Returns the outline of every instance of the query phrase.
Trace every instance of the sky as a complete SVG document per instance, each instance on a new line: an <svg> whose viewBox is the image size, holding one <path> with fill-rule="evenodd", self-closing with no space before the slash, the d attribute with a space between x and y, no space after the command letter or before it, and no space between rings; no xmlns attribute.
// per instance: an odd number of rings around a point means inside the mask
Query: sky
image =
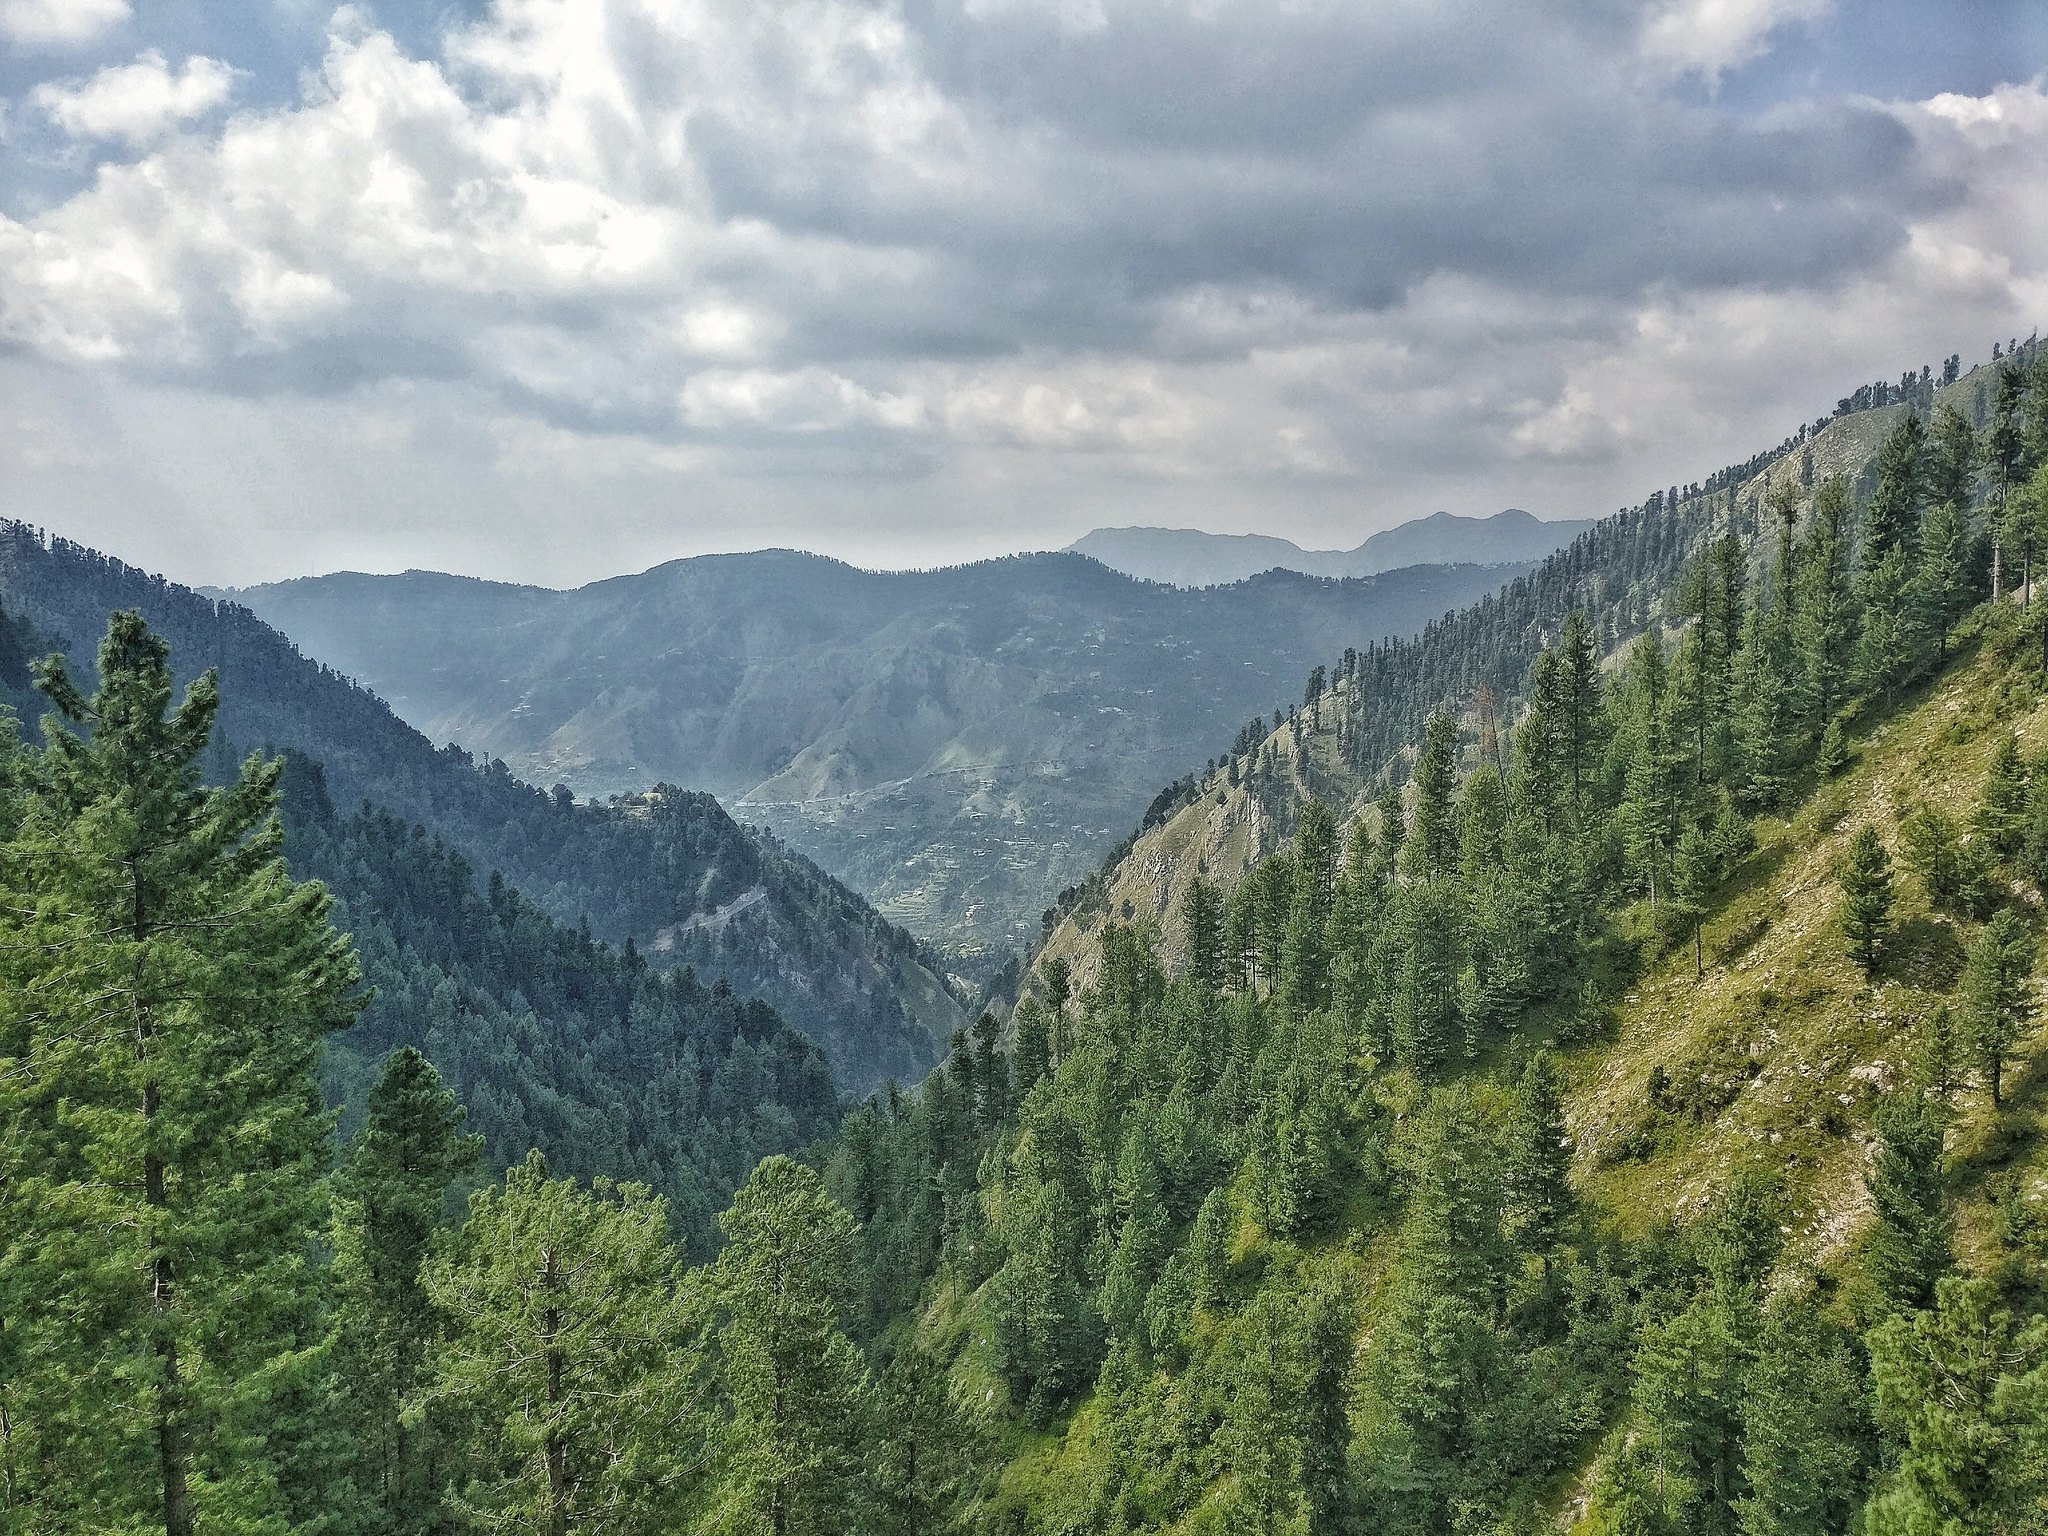
<svg viewBox="0 0 2048 1536"><path fill-rule="evenodd" d="M702 552L794 545L876 567L926 566L1066 543L1092 527L1140 523L1274 534L1329 548L1435 510L1593 516L1768 448L1858 385L2034 332L2048 309L2048 5L2029 0L905 0L240 0L0 0L0 510L189 582L236 585L339 569L433 568L564 586Z"/></svg>

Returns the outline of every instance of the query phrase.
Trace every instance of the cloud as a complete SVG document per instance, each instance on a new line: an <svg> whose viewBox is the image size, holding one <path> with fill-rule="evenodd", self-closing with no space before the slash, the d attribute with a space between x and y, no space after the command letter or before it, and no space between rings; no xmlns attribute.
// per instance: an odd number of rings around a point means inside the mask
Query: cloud
<svg viewBox="0 0 2048 1536"><path fill-rule="evenodd" d="M83 81L44 82L31 94L35 106L69 135L86 139L117 139L140 145L159 138L177 125L204 116L226 103L233 89L236 71L220 61L202 56L189 57L178 71L170 68L161 52L147 50L131 64L106 68Z"/></svg>
<svg viewBox="0 0 2048 1536"><path fill-rule="evenodd" d="M473 495L506 506L504 443L540 444L567 484L579 451L624 507L689 485L770 522L848 508L859 538L931 542L947 505L989 507L988 540L1092 507L1270 523L1275 505L1339 531L1442 505L1555 504L1564 513L1626 492L1674 442L1744 456L1828 402L1891 347L1920 353L1931 330L2022 325L2048 241L2022 194L2048 139L2039 84L1897 104L1851 95L1731 105L1681 79L1737 68L1792 23L1828 24L1807 0L1695 0L1683 5L1476 0L1465 6L1250 0L803 0L749 7L704 0L503 0L422 50L345 9L295 91L257 80L228 114L226 65L157 55L29 95L69 135L133 147L57 197L21 200L0 222L0 347L137 389L298 415L304 402L435 402L436 434L383 452L471 454ZM1789 369L1771 361L1780 336L1817 351ZM1900 297L1917 283L1939 297L1917 317Z"/></svg>
<svg viewBox="0 0 2048 1536"><path fill-rule="evenodd" d="M1832 10L1832 0L1672 0L1652 13L1643 34L1643 53L1654 66L1676 73L1697 72L1712 80L1766 52L1773 34L1787 25L1816 22Z"/></svg>
<svg viewBox="0 0 2048 1536"><path fill-rule="evenodd" d="M129 0L0 0L0 37L26 49L59 50L84 46L131 18Z"/></svg>

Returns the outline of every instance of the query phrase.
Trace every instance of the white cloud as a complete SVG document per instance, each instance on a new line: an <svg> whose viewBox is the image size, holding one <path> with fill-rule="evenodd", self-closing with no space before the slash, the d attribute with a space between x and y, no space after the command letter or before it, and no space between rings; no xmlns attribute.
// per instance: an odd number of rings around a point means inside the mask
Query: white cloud
<svg viewBox="0 0 2048 1536"><path fill-rule="evenodd" d="M55 50L73 48L89 43L131 17L129 0L0 0L0 36L23 48Z"/></svg>
<svg viewBox="0 0 2048 1536"><path fill-rule="evenodd" d="M224 66L152 56L31 98L75 136L138 143L56 204L0 221L0 352L147 394L194 446L131 422L131 440L197 474L270 411L281 443L234 517L326 506L333 547L351 528L404 563L452 563L450 538L489 536L493 570L551 577L560 496L597 508L585 560L617 566L601 520L636 530L617 550L656 547L673 505L730 506L785 538L917 560L1053 539L1047 519L1212 521L1349 544L1378 523L1439 508L1587 513L1755 451L1859 381L2034 325L2048 210L2026 196L2048 154L2048 104L2037 85L1915 103L1816 101L1756 118L1669 88L1672 74L1729 68L1816 4L1725 0L1640 13L1537 0L1525 48L1453 47L1423 23L1430 8L1236 0L1139 4L672 0L502 1L416 57L358 13L344 13L296 101L215 122ZM0 446L0 477L19 461L54 509L102 471ZM298 441L326 421L357 424L324 455ZM267 559L312 558L275 539Z"/></svg>
<svg viewBox="0 0 2048 1536"><path fill-rule="evenodd" d="M225 63L201 55L188 58L180 69L172 70L161 53L150 49L128 65L107 67L87 80L43 83L31 95L36 107L74 138L119 139L137 145L157 139L177 125L208 114L225 103L233 90L236 72Z"/></svg>
<svg viewBox="0 0 2048 1536"><path fill-rule="evenodd" d="M1832 0L1672 0L1651 14L1643 35L1643 52L1652 65L1677 73L1696 72L1712 79L1757 57L1767 50L1772 34L1788 24L1816 22L1832 8Z"/></svg>
<svg viewBox="0 0 2048 1536"><path fill-rule="evenodd" d="M763 370L707 371L690 378L682 391L679 408L683 421L702 431L763 428L781 432L816 433L871 425L894 431L915 431L925 426L926 412L922 402L911 396L876 392L822 368L812 367L784 373Z"/></svg>

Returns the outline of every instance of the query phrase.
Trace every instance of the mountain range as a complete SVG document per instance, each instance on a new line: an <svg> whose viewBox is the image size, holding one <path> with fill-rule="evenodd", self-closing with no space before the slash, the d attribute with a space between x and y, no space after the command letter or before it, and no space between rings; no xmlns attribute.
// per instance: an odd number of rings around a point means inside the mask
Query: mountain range
<svg viewBox="0 0 2048 1536"><path fill-rule="evenodd" d="M0 635L0 663L13 659L13 683L0 676L0 702L33 711L22 652L59 647L86 677L110 611L137 610L168 643L181 678L215 669L223 699L212 772L224 777L246 749L289 750L319 766L325 797L348 814L363 806L396 816L460 855L478 880L495 873L554 920L620 946L630 939L657 966L691 965L700 977L764 1001L823 1048L842 1087L861 1094L889 1079L915 1080L968 1018L934 962L909 935L880 917L864 900L773 837L742 826L707 794L654 785L608 806L580 805L521 782L500 762L453 747L437 748L366 690L312 659L243 606L213 599L22 523L0 521L0 606L13 626Z"/></svg>
<svg viewBox="0 0 2048 1536"><path fill-rule="evenodd" d="M663 781L712 793L866 895L886 917L925 939L983 959L1036 939L1048 900L1096 863L1166 782L1224 748L1241 721L1299 701L1302 675L1352 649L1408 634L1512 580L1520 566L1423 566L1345 581L1279 570L1200 592L1136 580L1073 552L1027 555L932 571L870 572L814 555L776 551L685 559L566 592L430 573L324 575L231 594L329 666L361 682L428 737L503 761L516 776L592 798L634 794Z"/></svg>
<svg viewBox="0 0 2048 1536"><path fill-rule="evenodd" d="M1592 525L1589 519L1543 520L1517 508L1485 517L1468 517L1442 511L1374 534L1350 550L1305 550L1288 539L1264 535L1224 535L1195 530L1146 527L1101 528L1090 532L1067 548L1139 579L1192 588L1229 584L1274 569L1332 578L1364 577L1411 566L1446 564L1502 565L1536 561L1563 547Z"/></svg>

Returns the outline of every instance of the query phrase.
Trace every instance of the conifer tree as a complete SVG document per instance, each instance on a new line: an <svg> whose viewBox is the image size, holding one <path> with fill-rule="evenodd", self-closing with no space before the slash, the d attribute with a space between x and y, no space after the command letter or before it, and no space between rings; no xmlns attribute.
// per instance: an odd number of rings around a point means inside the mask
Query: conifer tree
<svg viewBox="0 0 2048 1536"><path fill-rule="evenodd" d="M1849 664L1856 652L1855 609L1848 579L1850 494L1846 479L1833 475L1817 489L1811 526L1799 554L1796 582L1797 633L1802 658L1809 729L1817 740L1833 725L1846 697ZM1824 774L1835 770L1823 765Z"/></svg>
<svg viewBox="0 0 2048 1536"><path fill-rule="evenodd" d="M1993 600L2002 598L2006 579L2005 558L2017 545L2012 490L2019 475L2025 447L2020 421L2023 387L2019 369L2010 366L2000 372L1992 414L1983 438L1982 457L1994 494L1990 525L1993 547Z"/></svg>
<svg viewBox="0 0 2048 1536"><path fill-rule="evenodd" d="M334 1235L337 1298L336 1355L340 1407L355 1454L350 1472L366 1526L407 1536L436 1530L442 1517L431 1444L422 1444L423 1426L405 1423L402 1415L419 1390L425 1355L439 1328L419 1275L452 1185L477 1166L483 1139L463 1132L465 1113L428 1060L409 1045L391 1055L369 1097L366 1120L338 1180Z"/></svg>
<svg viewBox="0 0 2048 1536"><path fill-rule="evenodd" d="M1402 794L1398 786L1390 782L1382 790L1375 802L1379 832L1379 842L1384 868L1389 878L1399 865L1407 831Z"/></svg>
<svg viewBox="0 0 2048 1536"><path fill-rule="evenodd" d="M1405 851L1407 873L1416 880L1429 880L1452 871L1456 852L1453 800L1456 784L1457 725L1454 716L1442 710L1430 716L1415 773L1414 826Z"/></svg>
<svg viewBox="0 0 2048 1536"><path fill-rule="evenodd" d="M1868 573L1896 551L1911 556L1917 543L1923 476L1922 460L1925 444L1925 427L1917 415L1908 415L1887 437L1876 460L1877 485L1864 516L1859 556L1861 568Z"/></svg>
<svg viewBox="0 0 2048 1536"><path fill-rule="evenodd" d="M1972 823L1973 829L1999 858L2010 858L2020 851L2026 837L2030 779L2020 755L2017 737L2009 730L1999 740Z"/></svg>
<svg viewBox="0 0 2048 1536"><path fill-rule="evenodd" d="M1390 1033L1394 1059L1404 1070L1428 1074L1463 1048L1465 1041L1457 986L1463 968L1461 900L1451 881L1433 881L1402 892L1398 918L1402 953L1394 984Z"/></svg>
<svg viewBox="0 0 2048 1536"><path fill-rule="evenodd" d="M1662 636L1654 631L1640 639L1630 650L1625 672L1626 752L1623 764L1619 820L1625 863L1650 901L1654 921L1659 898L1667 892L1679 800L1667 724L1668 680Z"/></svg>
<svg viewBox="0 0 2048 1536"><path fill-rule="evenodd" d="M728 1244L714 1266L713 1281L725 1318L719 1341L730 1417L721 1434L720 1473L710 1529L739 1536L827 1536L861 1530L861 1439L869 1409L867 1373L843 1326L854 1280L854 1224L810 1169L779 1155L763 1161L719 1220Z"/></svg>
<svg viewBox="0 0 2048 1536"><path fill-rule="evenodd" d="M1208 990L1221 990L1228 975L1225 952L1224 907L1214 885L1205 878L1197 877L1190 885L1182 908L1188 978Z"/></svg>
<svg viewBox="0 0 2048 1536"><path fill-rule="evenodd" d="M1932 1305L1936 1283L1949 1264L1954 1222L1946 1207L1943 1173L1944 1113L1915 1092L1893 1094L1880 1107L1877 1119L1878 1145L1866 1178L1874 1219L1862 1242L1862 1265L1868 1289L1866 1311L1876 1318Z"/></svg>
<svg viewBox="0 0 2048 1536"><path fill-rule="evenodd" d="M1996 1285L1987 1280L1952 1275L1940 1281L1933 1310L1896 1314L1868 1337L1880 1424L1899 1447L1896 1464L1867 1510L1864 1529L1872 1536L2013 1536L2040 1529L2041 1500L2048 1494L2048 1320L2017 1318L1999 1303Z"/></svg>
<svg viewBox="0 0 2048 1536"><path fill-rule="evenodd" d="M1716 880L1716 859L1710 832L1695 820L1686 825L1674 855L1671 882L1670 908L1686 925L1692 937L1696 966L1696 979L1704 979L1703 922L1709 899Z"/></svg>
<svg viewBox="0 0 2048 1536"><path fill-rule="evenodd" d="M1511 1235L1523 1250L1543 1255L1547 1270L1550 1252L1559 1240L1573 1203L1567 1178L1572 1154L1563 1114L1562 1088L1554 1057L1545 1049L1533 1054L1516 1082L1509 1115L1503 1175L1507 1220Z"/></svg>
<svg viewBox="0 0 2048 1536"><path fill-rule="evenodd" d="M420 1274L423 1288L446 1324L434 1349L429 1405L470 1427L461 1468L452 1478L461 1512L484 1528L555 1536L595 1529L626 1536L668 1531L675 1510L693 1508L702 1496L707 1427L694 1408L702 1395L698 1307L679 1298L680 1264L668 1237L665 1202L641 1186L553 1179L537 1151L507 1172L501 1185L476 1192L455 1242L432 1255Z"/></svg>
<svg viewBox="0 0 2048 1536"><path fill-rule="evenodd" d="M1600 653L1596 637L1583 612L1576 609L1568 615L1558 647L1564 707L1561 727L1565 779L1575 811L1586 792L1588 778L1601 746L1602 711Z"/></svg>
<svg viewBox="0 0 2048 1536"><path fill-rule="evenodd" d="M1873 971L1890 926L1893 895L1891 859L1874 827L1865 823L1852 837L1848 854L1838 876L1843 895L1841 923L1850 954L1868 976Z"/></svg>
<svg viewBox="0 0 2048 1536"><path fill-rule="evenodd" d="M1960 505L1951 501L1938 502L1927 515L1922 526L1915 595L1922 611L1917 617L1918 629L1935 641L1935 664L1946 664L1954 624L1967 612L1976 595L1969 551L1968 524Z"/></svg>
<svg viewBox="0 0 2048 1536"><path fill-rule="evenodd" d="M1741 1536L1837 1536L1850 1528L1873 1447L1864 1373L1850 1338L1824 1321L1810 1305L1781 1297L1766 1310L1755 1353L1742 1384L1740 1465L1747 1490L1733 1502Z"/></svg>
<svg viewBox="0 0 2048 1536"><path fill-rule="evenodd" d="M881 1536L935 1536L954 1528L954 1518L982 1449L975 1429L948 1399L944 1364L913 1345L899 1350L882 1375L877 1394L876 1428L879 1438L873 1469L874 1490L873 1529Z"/></svg>
<svg viewBox="0 0 2048 1536"><path fill-rule="evenodd" d="M1285 1536L1307 1529L1307 1511L1303 1497L1301 1413L1302 1374L1291 1336L1291 1315L1285 1296L1265 1290L1247 1308L1234 1331L1240 1348L1232 1364L1230 1406L1222 1437L1236 1478L1228 1514L1230 1528L1254 1536Z"/></svg>
<svg viewBox="0 0 2048 1536"><path fill-rule="evenodd" d="M1969 947L1961 984L1961 1030L1964 1046L1974 1065L1984 1073L1994 1106L2002 1105L2003 1067L2032 1017L2034 1005L2031 975L2034 945L2023 924L2009 908L1998 912Z"/></svg>
<svg viewBox="0 0 2048 1536"><path fill-rule="evenodd" d="M1021 1101L1031 1088L1047 1075L1051 1067L1050 1038L1045 1007L1035 998L1027 996L1018 1004L1012 1054L1013 1085L1017 1098ZM862 1212L855 1211L856 1219L864 1219Z"/></svg>
<svg viewBox="0 0 2048 1536"><path fill-rule="evenodd" d="M54 658L36 676L55 709L41 761L31 764L0 879L12 886L13 939L0 949L0 1044L12 1058L0 1098L0 1183L9 1183L7 1259L0 1261L0 1317L28 1371L7 1385L17 1501L37 1529L157 1529L169 1535L300 1528L320 1513L289 1490L309 1476L325 1432L317 1412L311 1243L322 1215L328 1128L313 1070L322 1037L353 1019L358 972L352 951L329 925L326 892L294 882L284 867L275 810L281 762L251 758L222 789L200 781L219 702L212 673L174 700L167 645L134 613L116 613L98 655L99 687L88 698Z"/></svg>
<svg viewBox="0 0 2048 1536"><path fill-rule="evenodd" d="M1737 778L1736 791L1748 805L1767 809L1775 806L1783 795L1790 772L1791 727L1794 718L1789 617L1781 602L1759 600L1746 617L1737 669L1735 737Z"/></svg>
<svg viewBox="0 0 2048 1536"><path fill-rule="evenodd" d="M1937 506L1948 504L1966 510L1974 499L1980 449L1974 430L1965 416L1953 406L1943 405L1935 414L1927 448L1926 479L1929 501Z"/></svg>

